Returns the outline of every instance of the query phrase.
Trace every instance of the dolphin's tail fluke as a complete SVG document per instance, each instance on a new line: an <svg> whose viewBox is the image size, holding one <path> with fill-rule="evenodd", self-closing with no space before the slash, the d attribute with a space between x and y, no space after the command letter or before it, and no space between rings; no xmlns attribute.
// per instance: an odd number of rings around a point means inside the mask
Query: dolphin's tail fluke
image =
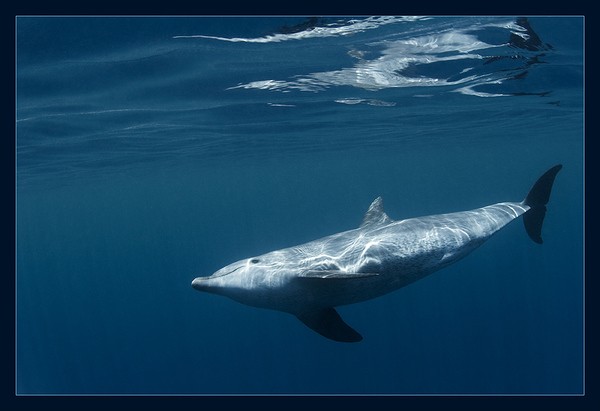
<svg viewBox="0 0 600 411"><path fill-rule="evenodd" d="M546 211L546 204L548 203L552 187L557 174L563 166L559 164L546 171L536 182L530 190L523 203L531 208L523 216L525 228L530 238L537 243L542 244L541 231Z"/></svg>

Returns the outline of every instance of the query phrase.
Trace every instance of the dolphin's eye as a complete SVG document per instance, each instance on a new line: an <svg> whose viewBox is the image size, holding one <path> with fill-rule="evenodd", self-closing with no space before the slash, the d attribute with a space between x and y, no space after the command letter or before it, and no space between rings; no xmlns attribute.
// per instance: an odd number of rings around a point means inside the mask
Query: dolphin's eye
<svg viewBox="0 0 600 411"><path fill-rule="evenodd" d="M259 259L253 258L255 259L252 259L249 261L253 264L255 264L259 262Z"/></svg>

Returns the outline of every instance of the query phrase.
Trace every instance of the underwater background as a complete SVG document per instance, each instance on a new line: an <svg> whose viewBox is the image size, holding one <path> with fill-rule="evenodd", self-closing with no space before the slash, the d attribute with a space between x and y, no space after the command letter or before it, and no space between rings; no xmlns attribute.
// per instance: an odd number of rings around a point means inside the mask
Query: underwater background
<svg viewBox="0 0 600 411"><path fill-rule="evenodd" d="M16 18L16 394L582 394L584 389L583 207L584 193L584 87L583 18L579 17L132 17L21 17ZM504 201L521 201L541 173L560 162L564 167L556 179L543 229L544 245L532 243L519 220L510 224L464 260L384 297L337 309L347 323L365 336L361 343L345 344L324 339L288 314L245 306L223 297L194 291L190 284L194 277L208 275L231 262L357 227L372 200L382 195L388 216L395 219L466 210Z"/></svg>

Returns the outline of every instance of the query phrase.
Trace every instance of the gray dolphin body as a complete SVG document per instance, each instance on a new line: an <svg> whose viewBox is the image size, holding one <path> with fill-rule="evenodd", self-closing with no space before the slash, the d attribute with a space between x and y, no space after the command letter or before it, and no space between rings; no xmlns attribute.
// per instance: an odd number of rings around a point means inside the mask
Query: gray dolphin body
<svg viewBox="0 0 600 411"><path fill-rule="evenodd" d="M527 232L533 241L542 244L541 229L552 186L556 175L562 166L557 164L540 177L523 202L503 202L467 211L394 221L384 213L381 197L375 199L369 208L360 227L296 246L245 259L226 266L208 277L196 277L191 284L195 289L226 296L246 305L277 310L293 314L309 327L320 334L335 341L354 342L362 340L362 336L343 321L334 307L363 301L383 295L403 287L459 260L478 247L509 222L522 215Z"/></svg>

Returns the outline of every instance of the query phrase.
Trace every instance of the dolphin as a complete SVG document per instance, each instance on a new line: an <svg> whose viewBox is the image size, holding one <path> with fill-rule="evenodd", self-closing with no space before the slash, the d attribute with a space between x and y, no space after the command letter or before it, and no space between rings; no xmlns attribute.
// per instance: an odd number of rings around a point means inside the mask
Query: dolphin
<svg viewBox="0 0 600 411"><path fill-rule="evenodd" d="M541 229L554 180L563 165L559 164L551 168L539 178L522 202L502 202L473 210L394 221L384 211L381 196L373 201L358 228L338 233L303 244L240 260L217 271L212 276L195 278L191 285L197 290L222 295L249 306L271 309L293 314L308 327L325 337L338 342L359 342L363 337L343 321L334 307L361 302L384 295L414 282L463 258L482 244L505 225L522 215L527 234L536 243L542 244Z"/></svg>

